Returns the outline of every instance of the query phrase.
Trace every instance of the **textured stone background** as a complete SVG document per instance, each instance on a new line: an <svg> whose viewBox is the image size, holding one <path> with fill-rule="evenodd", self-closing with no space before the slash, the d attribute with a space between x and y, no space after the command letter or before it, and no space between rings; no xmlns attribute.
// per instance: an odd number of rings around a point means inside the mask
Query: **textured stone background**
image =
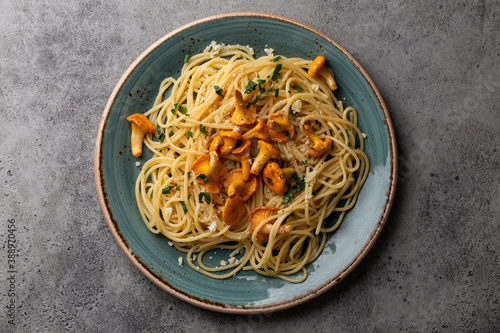
<svg viewBox="0 0 500 333"><path fill-rule="evenodd" d="M366 332L450 332L467 331L490 332L500 331L500 229L500 176L498 144L500 140L500 6L498 1L354 1L255 1L236 4L202 0L164 1L50 1L4 0L0 2L0 184L0 332L67 331L114 331L225 332L311 331ZM165 293L144 277L128 260L113 239L100 210L94 184L93 165L94 144L100 116L109 95L123 72L146 47L168 32L184 24L209 15L236 11L259 11L282 15L304 22L333 37L361 62L378 86L389 107L397 133L400 156L400 179L393 210L383 233L368 256L344 281L322 296L294 309L266 315L242 316L214 313L191 306ZM18 246L15 326L8 323L8 298L7 245L9 219L15 219Z"/></svg>

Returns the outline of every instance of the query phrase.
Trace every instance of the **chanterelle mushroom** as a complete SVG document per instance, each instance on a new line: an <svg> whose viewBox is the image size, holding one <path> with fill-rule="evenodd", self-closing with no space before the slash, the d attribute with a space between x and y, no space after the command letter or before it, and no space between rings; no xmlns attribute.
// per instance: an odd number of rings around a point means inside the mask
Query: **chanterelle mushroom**
<svg viewBox="0 0 500 333"><path fill-rule="evenodd" d="M156 128L149 119L145 116L141 114L135 113L126 118L132 124L131 144L132 152L135 157L138 157L142 155L142 148L144 136L147 133L156 133Z"/></svg>
<svg viewBox="0 0 500 333"><path fill-rule="evenodd" d="M273 113L269 118L267 125L269 134L272 140L278 142L285 142L293 139L295 131L294 126L290 123L288 118L285 114L279 113Z"/></svg>
<svg viewBox="0 0 500 333"><path fill-rule="evenodd" d="M243 180L242 175L242 169L235 169L228 174L226 179L224 183L224 187L226 188L229 198L238 198L243 201L247 201L253 194L257 188L257 179L254 175L250 175L249 179L246 181Z"/></svg>
<svg viewBox="0 0 500 333"><path fill-rule="evenodd" d="M246 212L246 207L244 202L238 198L234 197L236 198L231 198L227 199L225 205L222 210L222 217L224 222L228 225L233 226L238 224L241 219L242 219Z"/></svg>
<svg viewBox="0 0 500 333"><path fill-rule="evenodd" d="M237 132L233 131L225 131L221 130L219 134L222 137L223 141L223 146L220 147L220 152L222 156L230 154L236 145L237 141L241 138L241 134Z"/></svg>
<svg viewBox="0 0 500 333"><path fill-rule="evenodd" d="M237 125L253 124L257 118L256 109L254 106L246 107L241 93L236 89L235 94L236 105L235 109L232 114L230 120L233 123Z"/></svg>
<svg viewBox="0 0 500 333"><path fill-rule="evenodd" d="M280 209L273 207L261 206L253 209L250 213L248 222L252 224L251 228L251 232L254 233L258 226L263 223L264 220L276 214ZM274 224L274 219L265 225L261 227L259 231L255 235L257 239L262 240L267 240ZM290 232L294 228L289 225L281 225L278 229L278 233L281 234Z"/></svg>
<svg viewBox="0 0 500 333"><path fill-rule="evenodd" d="M287 179L286 178L283 171L276 162L267 163L262 172L262 177L266 185L276 194L281 195L287 192L288 188L286 184Z"/></svg>
<svg viewBox="0 0 500 333"><path fill-rule="evenodd" d="M275 158L280 158L280 151L276 148L270 144L264 141L260 140L258 142L260 150L253 163L249 172L254 175L258 175L264 166L270 159Z"/></svg>
<svg viewBox="0 0 500 333"><path fill-rule="evenodd" d="M324 66L326 59L322 56L317 56L313 61L310 66L308 70L308 74L312 77L315 77L319 75L322 76L327 83L330 89L333 91L337 89L337 85L335 80L331 72Z"/></svg>
<svg viewBox="0 0 500 333"><path fill-rule="evenodd" d="M332 141L331 140L326 138L324 139L319 138L315 133L310 127L309 125L304 125L304 129L309 138L313 141L313 145L309 151L309 155L313 157L318 157L326 153L330 150L332 145Z"/></svg>
<svg viewBox="0 0 500 333"><path fill-rule="evenodd" d="M244 140L254 139L258 139L266 141L270 141L269 132L268 134L268 129L265 122L261 119L259 118L256 120L258 124L253 127L253 128L242 135L241 139Z"/></svg>
<svg viewBox="0 0 500 333"><path fill-rule="evenodd" d="M251 147L251 142L248 140L246 140L237 148L232 151L233 154L239 156L240 158L241 167L242 171L242 176L243 180L247 181L250 177L250 169Z"/></svg>
<svg viewBox="0 0 500 333"><path fill-rule="evenodd" d="M223 144L223 140L221 136L216 136L212 141L210 144L209 149L209 151L214 151L219 153L220 152L220 148Z"/></svg>
<svg viewBox="0 0 500 333"><path fill-rule="evenodd" d="M207 192L212 193L219 193L226 178L228 174L228 169L224 164L219 162L217 154L214 150L208 154L201 155L194 163L192 167L193 172L195 173L197 177L196 179L199 184L204 184Z"/></svg>

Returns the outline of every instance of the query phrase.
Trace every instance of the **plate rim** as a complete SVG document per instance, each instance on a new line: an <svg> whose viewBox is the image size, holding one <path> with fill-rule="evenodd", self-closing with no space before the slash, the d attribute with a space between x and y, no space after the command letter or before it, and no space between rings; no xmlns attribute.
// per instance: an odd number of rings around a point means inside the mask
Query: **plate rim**
<svg viewBox="0 0 500 333"><path fill-rule="evenodd" d="M394 200L397 181L398 163L398 156L395 131L388 109L379 91L374 82L366 71L356 59L342 46L332 38L320 31L308 25L293 19L274 14L254 12L232 12L205 17L191 22L171 31L146 48L132 63L118 81L108 99L99 123L94 155L94 174L100 206L108 226L117 243L128 258L140 272L159 287L173 296L193 305L209 310L226 313L241 314L269 313L290 308L306 302L326 292L345 278L364 259L375 243L386 223ZM309 293L300 297L277 304L249 306L236 306L214 303L198 299L179 290L161 279L141 262L132 252L119 231L108 206L104 187L102 164L102 154L104 130L110 113L116 98L129 76L147 56L167 40L192 27L208 22L235 17L256 17L280 21L292 24L314 33L332 44L348 58L358 69L367 81L374 93L383 112L384 120L388 134L391 159L390 185L387 193L383 211L367 242L363 246L359 255L354 258L338 276Z"/></svg>

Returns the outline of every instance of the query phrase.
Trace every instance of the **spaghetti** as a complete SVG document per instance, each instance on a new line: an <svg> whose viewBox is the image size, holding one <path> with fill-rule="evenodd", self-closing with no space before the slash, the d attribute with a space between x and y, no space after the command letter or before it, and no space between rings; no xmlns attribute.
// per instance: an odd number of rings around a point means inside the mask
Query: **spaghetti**
<svg viewBox="0 0 500 333"><path fill-rule="evenodd" d="M252 48L235 45L221 45L213 43L202 52L187 58L178 79L170 77L162 82L152 108L144 114L160 130L155 134L147 134L144 143L154 155L143 166L136 183L135 190L138 207L146 226L155 234L161 233L170 240L177 249L186 253L186 261L194 269L210 277L221 279L231 277L241 270L253 270L262 275L277 277L292 282L303 282L307 277L306 266L319 256L326 242L326 234L338 228L348 210L352 208L368 172L368 160L363 151L364 146L363 135L357 125L357 113L353 107L344 108L323 79L311 77L307 72L312 60L269 55L254 59ZM236 220L224 217L223 213L229 214L228 174L244 173L244 156L232 153L245 142L250 141L245 161L251 162L252 172L259 158L258 147L268 143L280 153L265 160L266 169L272 160L278 173L287 169L286 186L276 193L271 188L275 181L262 175L265 170L250 176L257 180L251 196L240 204ZM260 124L264 128L269 127L286 134L279 140L260 140L250 135ZM205 156L218 171L225 170L221 178L192 170ZM223 155L215 142L225 132L236 133L236 143ZM229 249L228 259L216 265L210 264L210 255L217 249ZM234 120L237 107L250 115L250 121L242 123ZM250 223L249 219L266 209L270 212L257 222ZM329 146L323 154L315 153L316 144L324 143ZM286 131L283 123L273 122L277 113L290 127ZM209 189L208 182L214 180L221 191ZM334 215L335 223L325 222L329 215ZM228 138L217 142L231 142Z"/></svg>

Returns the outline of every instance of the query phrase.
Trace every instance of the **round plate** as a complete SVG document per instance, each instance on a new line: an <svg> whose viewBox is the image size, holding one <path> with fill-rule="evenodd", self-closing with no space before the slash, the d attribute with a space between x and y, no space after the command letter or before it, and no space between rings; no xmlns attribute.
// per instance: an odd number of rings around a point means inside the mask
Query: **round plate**
<svg viewBox="0 0 500 333"><path fill-rule="evenodd" d="M313 298L330 289L348 274L365 256L379 235L385 223L394 197L397 171L397 158L395 137L388 111L378 90L361 65L342 47L328 36L302 23L279 16L256 13L231 13L201 19L173 31L156 42L140 55L123 75L110 96L101 119L96 143L95 160L95 176L100 203L107 223L120 247L139 270L162 289L185 301L210 310L235 313L269 312L297 305ZM348 212L340 228L329 236L325 249L318 259L308 266L309 276L305 282L298 284L289 283L277 278L270 278L248 271L243 271L226 280L218 280L207 277L191 269L187 264L179 266L178 258L185 255L169 245L165 237L151 233L144 224L137 208L134 193L134 184L140 169L135 162L143 164L151 155L146 153L136 160L130 152L130 125L125 117L133 113L143 113L151 106L163 79L170 76L178 77L186 54L194 54L202 51L212 40L219 43L248 45L254 48L256 58L265 55L264 48L273 48L276 55L313 59L316 55L324 55L335 73L339 88L335 94L347 106L353 105L358 111L360 129L367 135L365 151L370 161L370 172L354 208ZM213 256L213 265L228 257L221 251Z"/></svg>

